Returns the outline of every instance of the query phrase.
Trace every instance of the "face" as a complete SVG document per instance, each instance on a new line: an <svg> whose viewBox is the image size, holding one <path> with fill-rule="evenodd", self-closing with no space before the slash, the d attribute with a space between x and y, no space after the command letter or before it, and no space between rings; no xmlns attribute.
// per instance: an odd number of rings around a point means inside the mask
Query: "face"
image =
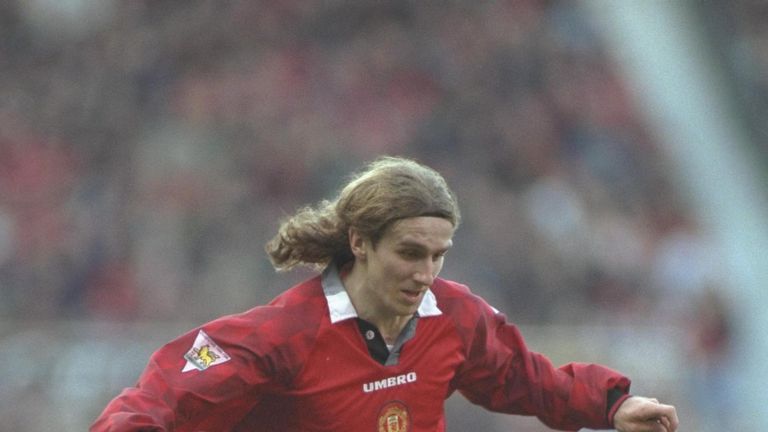
<svg viewBox="0 0 768 432"><path fill-rule="evenodd" d="M448 220L437 217L414 217L397 221L388 229L374 248L368 239L353 239L353 247L358 263L364 267L366 272L364 291L370 305L380 314L388 315L409 316L416 312L427 290L431 286L442 267L445 254L452 245L454 227Z"/></svg>

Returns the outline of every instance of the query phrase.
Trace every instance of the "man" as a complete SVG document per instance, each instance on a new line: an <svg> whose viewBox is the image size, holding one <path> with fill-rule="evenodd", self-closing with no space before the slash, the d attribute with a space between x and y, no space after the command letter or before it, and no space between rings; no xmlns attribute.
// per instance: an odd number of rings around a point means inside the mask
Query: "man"
<svg viewBox="0 0 768 432"><path fill-rule="evenodd" d="M157 350L136 386L125 390L109 404L90 430L96 431L351 431L409 432L445 430L444 401L455 391L492 411L535 416L550 427L565 430L615 428L620 431L676 431L678 423L675 408L652 399L628 395L630 379L600 365L570 364L556 369L545 356L529 351L517 328L465 286L437 277L461 217L454 195L438 172L406 158L379 158L349 182L336 199L303 209L283 223L266 248L276 268L283 271L298 265L312 265L323 273L290 289L265 306L210 322Z"/></svg>

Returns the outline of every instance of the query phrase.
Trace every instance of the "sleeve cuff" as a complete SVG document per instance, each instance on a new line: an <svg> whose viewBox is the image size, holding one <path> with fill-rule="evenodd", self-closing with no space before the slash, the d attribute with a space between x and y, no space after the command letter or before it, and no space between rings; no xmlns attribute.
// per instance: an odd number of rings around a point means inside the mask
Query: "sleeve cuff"
<svg viewBox="0 0 768 432"><path fill-rule="evenodd" d="M627 399L633 396L629 393L625 393L617 389L613 389L609 391L608 398L608 402L607 406L609 407L607 415L607 419L610 426L613 427L614 425L614 417L619 408L626 399Z"/></svg>

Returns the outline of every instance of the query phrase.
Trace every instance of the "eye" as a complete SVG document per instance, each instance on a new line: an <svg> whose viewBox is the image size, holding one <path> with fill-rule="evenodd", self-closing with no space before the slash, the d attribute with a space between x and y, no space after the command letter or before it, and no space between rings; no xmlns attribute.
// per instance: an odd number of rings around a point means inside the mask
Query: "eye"
<svg viewBox="0 0 768 432"><path fill-rule="evenodd" d="M401 250L399 253L400 256L408 260L415 260L421 258L422 254L422 253L417 250L411 249L404 249L406 250Z"/></svg>

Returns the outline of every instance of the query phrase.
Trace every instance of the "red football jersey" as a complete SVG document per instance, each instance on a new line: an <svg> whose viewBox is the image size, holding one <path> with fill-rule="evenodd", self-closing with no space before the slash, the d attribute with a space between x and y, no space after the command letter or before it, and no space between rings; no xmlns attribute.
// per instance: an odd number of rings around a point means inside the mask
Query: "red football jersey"
<svg viewBox="0 0 768 432"><path fill-rule="evenodd" d="M456 389L473 402L494 411L536 416L552 428L567 430L610 428L608 392L627 394L630 383L629 379L603 366L573 363L556 369L546 357L528 350L518 329L465 286L438 278L425 296L416 316L411 320L387 355L376 359L370 345L378 335L362 326L333 265L324 274L287 290L268 305L256 307L247 312L217 319L176 339L154 353L135 387L128 388L110 402L90 430L95 431L177 431L428 432L445 431L444 402Z"/></svg>

